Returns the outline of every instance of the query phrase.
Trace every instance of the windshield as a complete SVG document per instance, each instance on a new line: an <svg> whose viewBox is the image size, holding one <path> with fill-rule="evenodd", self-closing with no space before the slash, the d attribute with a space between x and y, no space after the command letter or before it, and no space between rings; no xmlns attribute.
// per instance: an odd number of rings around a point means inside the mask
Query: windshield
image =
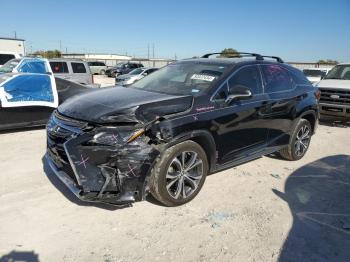
<svg viewBox="0 0 350 262"><path fill-rule="evenodd" d="M326 75L326 71L324 70L322 70L307 69L303 70L303 72L306 77L324 77Z"/></svg>
<svg viewBox="0 0 350 262"><path fill-rule="evenodd" d="M20 60L21 59L13 59L7 62L1 67L0 68L0 72L7 73L11 73L15 67L19 64Z"/></svg>
<svg viewBox="0 0 350 262"><path fill-rule="evenodd" d="M335 79L346 80L350 80L350 65L337 65L331 70L329 72L326 76L325 79Z"/></svg>
<svg viewBox="0 0 350 262"><path fill-rule="evenodd" d="M224 64L203 63L195 62L181 62L177 63L171 64L155 72L133 84L131 87L151 91L162 93L178 95L198 95L203 93L211 87L216 82L229 66L230 65Z"/></svg>
<svg viewBox="0 0 350 262"><path fill-rule="evenodd" d="M145 69L138 68L133 70L128 74L133 75L137 75L141 74L144 70Z"/></svg>

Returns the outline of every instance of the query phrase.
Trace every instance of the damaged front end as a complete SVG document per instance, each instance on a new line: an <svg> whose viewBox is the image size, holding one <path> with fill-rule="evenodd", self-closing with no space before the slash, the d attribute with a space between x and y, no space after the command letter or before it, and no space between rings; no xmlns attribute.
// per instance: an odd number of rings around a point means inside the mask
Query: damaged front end
<svg viewBox="0 0 350 262"><path fill-rule="evenodd" d="M129 204L135 201L143 200L146 194L145 189L145 180L153 166L155 160L160 153L150 135L144 135L151 131L148 129L159 119L155 119L147 124L140 123L135 126L125 124L112 126L91 125L87 122L79 121L63 116L55 111L48 122L47 129L47 150L46 159L49 165L54 172L67 187L77 196L83 201L103 202L116 205L120 205Z"/></svg>

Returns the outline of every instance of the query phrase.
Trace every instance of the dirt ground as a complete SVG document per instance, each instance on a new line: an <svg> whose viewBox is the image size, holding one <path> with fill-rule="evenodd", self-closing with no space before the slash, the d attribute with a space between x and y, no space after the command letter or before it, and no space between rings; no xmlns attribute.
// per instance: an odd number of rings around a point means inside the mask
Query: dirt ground
<svg viewBox="0 0 350 262"><path fill-rule="evenodd" d="M131 208L118 209L108 206L86 204L79 201L64 188L62 184L43 171L42 158L45 152L45 129L40 129L0 134L0 261L8 261L9 257L25 258L24 261L278 261L302 261L293 259L297 251L294 236L296 231L308 235L309 230L316 230L323 234L323 238L306 240L317 246L301 248L310 262L308 253L322 252L322 239L335 236L334 253L340 255L340 262L345 254L338 242L350 244L350 193L339 193L350 189L350 143L349 128L342 126L320 125L307 154L302 160L295 162L285 161L273 156L265 157L209 176L201 192L191 203L175 208L162 207L153 200L135 203ZM334 212L328 209L340 203L344 203L345 210L335 211L336 221L325 218L305 219L305 212L293 203L307 203L309 199L317 202L318 207L309 207L314 211L318 209L327 214ZM316 181L322 181L309 187L304 184L297 188L302 194L298 194L299 202L292 199L284 187L292 177L301 174L301 178L319 176ZM338 173L341 181L337 184L347 188L334 188L331 199L324 199L323 189L327 178L335 180ZM297 219L310 222L300 224ZM304 214L304 219L298 215ZM296 214L294 208L298 209Z"/></svg>
<svg viewBox="0 0 350 262"><path fill-rule="evenodd" d="M100 84L101 88L115 85L115 78L104 76L106 75L96 75L92 76L94 77L94 83L99 84Z"/></svg>

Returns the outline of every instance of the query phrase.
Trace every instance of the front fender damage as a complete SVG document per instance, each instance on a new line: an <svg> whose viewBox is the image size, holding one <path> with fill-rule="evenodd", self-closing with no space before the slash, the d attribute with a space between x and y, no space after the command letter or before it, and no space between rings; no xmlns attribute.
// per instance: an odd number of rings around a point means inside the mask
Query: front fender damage
<svg viewBox="0 0 350 262"><path fill-rule="evenodd" d="M103 127L97 128L89 132L72 138L63 144L64 149L75 176L77 184L81 191L80 194L82 200L105 202L111 204L129 204L135 201L139 201L144 199L147 193L146 180L154 164L156 159L160 154L164 147L164 142L153 136L151 130L154 128L153 123L159 120L157 119L144 126L145 130L145 134L131 142L127 141L131 131L126 128L114 127Z"/></svg>

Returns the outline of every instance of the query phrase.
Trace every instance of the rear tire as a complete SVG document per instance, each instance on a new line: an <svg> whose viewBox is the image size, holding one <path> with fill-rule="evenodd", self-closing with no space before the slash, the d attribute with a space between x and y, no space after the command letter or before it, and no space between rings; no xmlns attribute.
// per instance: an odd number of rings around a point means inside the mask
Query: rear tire
<svg viewBox="0 0 350 262"><path fill-rule="evenodd" d="M288 160L293 161L301 159L306 153L309 147L311 139L312 133L312 129L311 125L309 121L305 119L300 119L300 120L296 126L291 136L290 142L288 146L279 151L280 155L284 158Z"/></svg>
<svg viewBox="0 0 350 262"><path fill-rule="evenodd" d="M160 202L169 207L182 205L192 200L200 191L205 181L209 168L206 154L200 145L192 141L185 141L169 148L163 153L151 172L150 184L151 194Z"/></svg>

